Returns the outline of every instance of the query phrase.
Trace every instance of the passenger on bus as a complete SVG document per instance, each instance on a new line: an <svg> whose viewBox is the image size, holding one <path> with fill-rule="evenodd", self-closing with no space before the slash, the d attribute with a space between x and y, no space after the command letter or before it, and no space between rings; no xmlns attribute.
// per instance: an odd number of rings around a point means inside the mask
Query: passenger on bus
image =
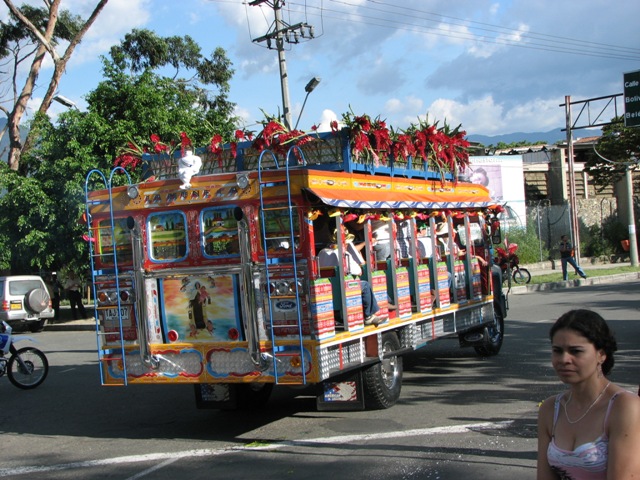
<svg viewBox="0 0 640 480"><path fill-rule="evenodd" d="M390 256L391 250L390 244L391 238L388 221L380 220L372 220L371 225L373 233L373 237L377 241L373 248L377 261L385 261Z"/></svg>
<svg viewBox="0 0 640 480"><path fill-rule="evenodd" d="M428 223L424 223L418 227L418 254L420 258L431 258L433 254L432 240L430 234L429 227Z"/></svg>
<svg viewBox="0 0 640 480"><path fill-rule="evenodd" d="M363 311L365 318L365 325L372 325L377 326L387 320L383 317L377 315L380 309L377 302L370 285L368 282L359 278L362 274L362 268L349 252L345 252L347 263L346 274L351 275L360 282ZM328 247L321 250L318 255L318 263L320 267L337 267L340 262L340 257L337 245L335 242Z"/></svg>
<svg viewBox="0 0 640 480"><path fill-rule="evenodd" d="M396 247L396 251L399 252L400 258L410 258L410 243L412 240L411 226L411 222L407 220L399 221L397 225Z"/></svg>

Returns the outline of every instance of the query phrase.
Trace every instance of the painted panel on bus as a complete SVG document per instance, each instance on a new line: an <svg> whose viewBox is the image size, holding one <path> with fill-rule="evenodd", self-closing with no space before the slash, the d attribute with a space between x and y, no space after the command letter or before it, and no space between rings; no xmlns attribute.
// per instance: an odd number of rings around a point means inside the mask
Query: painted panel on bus
<svg viewBox="0 0 640 480"><path fill-rule="evenodd" d="M235 275L195 275L162 280L162 287L164 302L164 317L167 331L172 330L177 331L180 341L195 342L228 341L237 339L240 330L237 309L239 302L238 298L237 279Z"/></svg>

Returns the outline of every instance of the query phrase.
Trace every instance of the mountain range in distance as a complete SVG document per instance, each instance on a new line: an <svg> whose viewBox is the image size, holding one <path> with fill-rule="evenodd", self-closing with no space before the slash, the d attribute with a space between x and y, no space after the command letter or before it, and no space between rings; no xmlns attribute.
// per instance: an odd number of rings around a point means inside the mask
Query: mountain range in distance
<svg viewBox="0 0 640 480"><path fill-rule="evenodd" d="M508 145L514 143L523 142L536 143L543 142L550 145L553 145L559 142L566 143L567 137L566 132L559 128L545 132L534 132L530 133L518 132L491 136L475 134L467 135L467 140L471 142L477 142L485 146L496 145L501 142ZM583 138L601 136L603 131L599 128L590 128L586 129L573 130L573 141Z"/></svg>
<svg viewBox="0 0 640 480"><path fill-rule="evenodd" d="M566 141L566 132L563 132L560 128L544 132L530 132L532 133L518 132L491 136L475 134L466 135L467 140L471 142L477 142L485 146L496 145L501 142L505 143L507 145L520 142L536 143L541 142L548 144L553 144Z"/></svg>

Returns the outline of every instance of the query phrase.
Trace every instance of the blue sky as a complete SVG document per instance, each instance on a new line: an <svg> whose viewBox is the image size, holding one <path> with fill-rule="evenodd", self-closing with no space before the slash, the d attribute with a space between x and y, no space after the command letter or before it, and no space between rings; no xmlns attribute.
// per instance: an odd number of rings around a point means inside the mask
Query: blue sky
<svg viewBox="0 0 640 480"><path fill-rule="evenodd" d="M488 1L482 0L438 1L430 0L287 0L282 17L290 24L305 22L314 26L315 38L292 46L286 51L292 117L295 124L305 97L304 87L313 76L321 77L321 84L309 95L299 126L303 129L341 117L350 108L357 114L378 115L396 128L404 128L428 114L430 119L462 126L470 134L498 135L503 133L546 131L565 126L565 110L559 106L569 94L573 101L623 92L622 73L640 69L640 35L636 26L640 13L640 2L529 0ZM82 110L85 95L101 80L99 57L133 28L147 28L162 36L190 35L207 55L219 46L226 50L235 70L229 99L237 104L237 113L249 128L263 118L261 110L275 115L282 107L277 53L251 41L265 34L273 21L273 10L267 6L250 6L239 0L110 0L100 17L76 52L59 87L59 93L75 101ZM62 0L62 8L87 17L96 0ZM38 104L50 74L45 67L31 105ZM6 6L1 5L0 18L6 18ZM54 114L62 108L56 105L50 111Z"/></svg>

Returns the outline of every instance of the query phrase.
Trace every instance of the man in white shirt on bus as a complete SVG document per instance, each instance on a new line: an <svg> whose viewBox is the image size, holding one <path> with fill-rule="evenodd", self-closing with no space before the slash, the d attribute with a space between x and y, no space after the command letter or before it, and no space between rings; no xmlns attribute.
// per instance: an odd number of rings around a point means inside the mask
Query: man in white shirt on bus
<svg viewBox="0 0 640 480"><path fill-rule="evenodd" d="M353 253L345 252L347 260L347 267L345 273L352 276L360 282L361 294L363 309L365 317L365 325L372 325L377 326L385 321L384 317L376 315L379 311L379 307L370 285L368 282L359 278L362 274L362 267L354 257ZM339 252L335 240L330 246L321 250L318 255L318 261L320 267L338 266L340 261ZM354 244L353 249L347 249L357 252L357 248ZM360 255L363 264L365 262Z"/></svg>

